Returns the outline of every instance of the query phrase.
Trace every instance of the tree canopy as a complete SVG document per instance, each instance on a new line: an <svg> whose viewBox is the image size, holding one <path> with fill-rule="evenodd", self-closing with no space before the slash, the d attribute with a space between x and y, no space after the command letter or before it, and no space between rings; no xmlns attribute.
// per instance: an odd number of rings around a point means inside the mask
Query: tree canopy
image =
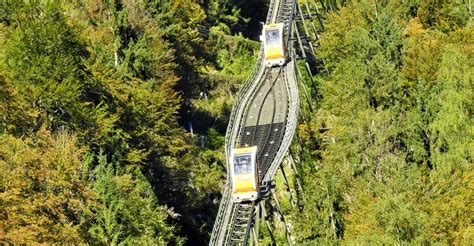
<svg viewBox="0 0 474 246"><path fill-rule="evenodd" d="M316 56L323 61L321 68L328 71L318 75L318 111L299 127L299 136L303 142L302 177L304 185L304 210L294 212L295 232L298 242L339 242L387 244L438 242L452 244L466 244L473 240L472 227L472 184L473 104L473 31L469 3L413 2L400 4L396 1L372 2L349 1L338 5L338 10L324 15L324 26ZM328 131L316 131L324 128Z"/></svg>

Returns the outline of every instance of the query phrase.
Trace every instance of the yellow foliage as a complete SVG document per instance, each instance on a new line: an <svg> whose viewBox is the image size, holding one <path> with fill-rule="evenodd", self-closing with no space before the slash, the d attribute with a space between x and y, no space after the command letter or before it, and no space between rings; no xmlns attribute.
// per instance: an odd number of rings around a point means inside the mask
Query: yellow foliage
<svg viewBox="0 0 474 246"><path fill-rule="evenodd" d="M435 241L444 240L459 243L459 245L466 245L474 241L474 234L472 222L472 217L474 214L474 207L471 205L474 204L474 173L471 165L468 170L463 172L457 171L450 177L446 179L441 177L436 172L432 177L433 181L432 195L434 199L426 197L422 200L427 205L422 207L430 214L431 220L431 224L427 230L431 240ZM442 179L442 183L437 181Z"/></svg>
<svg viewBox="0 0 474 246"><path fill-rule="evenodd" d="M419 18L417 17L413 18L408 22L408 23L404 31L403 32L403 36L408 36L410 37L422 34L427 32L427 30L423 29L423 26Z"/></svg>
<svg viewBox="0 0 474 246"><path fill-rule="evenodd" d="M90 195L85 183L80 177L80 170L81 160L84 150L76 146L76 138L64 132L54 136L43 127L33 139L21 139L8 135L0 135L0 241L16 244L49 243L72 244L81 244L82 240L79 231L82 222L80 219L86 215L85 203Z"/></svg>

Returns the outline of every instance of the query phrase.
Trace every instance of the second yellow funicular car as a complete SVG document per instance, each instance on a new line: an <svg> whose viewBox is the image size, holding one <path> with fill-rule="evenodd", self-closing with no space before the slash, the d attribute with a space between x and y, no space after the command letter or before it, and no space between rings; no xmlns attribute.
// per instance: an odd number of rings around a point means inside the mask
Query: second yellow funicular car
<svg viewBox="0 0 474 246"><path fill-rule="evenodd" d="M264 25L261 37L259 38L262 40L264 47L264 62L265 66L269 67L276 66L280 66L284 65L286 61L285 46L283 35L283 31L284 25L283 23L276 23L272 24Z"/></svg>
<svg viewBox="0 0 474 246"><path fill-rule="evenodd" d="M238 148L233 150L231 154L230 160L230 164L232 183L232 196L234 200L238 202L243 201L252 201L257 199L259 190L258 177L258 168L256 164L257 145L252 147Z"/></svg>

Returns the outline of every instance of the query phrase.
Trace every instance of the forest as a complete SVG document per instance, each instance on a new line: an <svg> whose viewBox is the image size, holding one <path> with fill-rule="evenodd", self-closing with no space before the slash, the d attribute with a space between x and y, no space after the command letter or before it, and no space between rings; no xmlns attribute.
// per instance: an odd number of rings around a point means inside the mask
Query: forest
<svg viewBox="0 0 474 246"><path fill-rule="evenodd" d="M0 1L0 244L185 245L208 245L226 178L225 133L231 110L240 88L256 62L260 44L259 37L270 0L120 0L28 1ZM474 174L473 165L474 137L473 117L474 105L474 26L471 1L329 0L297 0L311 2L312 11L318 10L318 17L311 20L320 33L311 41L315 48L314 78L304 75L301 82L308 90L306 97L301 93L300 118L296 136L290 149L297 157L298 183L293 179L299 206L283 206L284 213L291 226L291 235L295 245L394 245L413 244L470 245L474 240ZM277 236L277 245L286 245L286 240ZM272 242L264 234L260 244Z"/></svg>

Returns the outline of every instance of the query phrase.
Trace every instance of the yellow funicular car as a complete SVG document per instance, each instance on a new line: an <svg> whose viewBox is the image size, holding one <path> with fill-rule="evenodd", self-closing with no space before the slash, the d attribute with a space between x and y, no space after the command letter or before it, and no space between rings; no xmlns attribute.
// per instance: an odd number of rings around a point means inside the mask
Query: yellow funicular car
<svg viewBox="0 0 474 246"><path fill-rule="evenodd" d="M264 62L265 66L269 67L276 66L280 66L284 65L286 61L285 46L283 34L284 23L275 23L273 24L264 25L261 37L260 38L263 43L264 47Z"/></svg>
<svg viewBox="0 0 474 246"><path fill-rule="evenodd" d="M237 148L232 151L230 159L230 163L232 183L232 196L235 201L252 201L258 198L259 187L258 180L258 166L256 165L257 145L252 147Z"/></svg>

